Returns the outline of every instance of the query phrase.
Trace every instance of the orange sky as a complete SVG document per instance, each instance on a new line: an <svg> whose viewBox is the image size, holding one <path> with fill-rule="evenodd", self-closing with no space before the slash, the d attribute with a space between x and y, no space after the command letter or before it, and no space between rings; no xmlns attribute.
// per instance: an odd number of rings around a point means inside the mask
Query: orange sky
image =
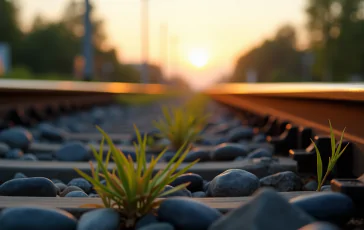
<svg viewBox="0 0 364 230"><path fill-rule="evenodd" d="M307 0L199 0L149 0L150 24L150 61L157 64L161 63L161 55L160 48L161 34L160 27L161 23L168 23L169 41L173 36L178 38L179 46L172 48L168 66L168 72L180 72L196 88L205 87L222 75L232 71L236 58L242 53L273 34L279 25L289 22L299 28L300 42L304 44L305 38L304 27L306 18L304 12L304 8ZM126 62L140 62L140 0L90 0L97 5L97 12L105 21L105 28L109 37L108 42L118 48L121 61ZM48 18L58 18L69 0L18 0L21 10L22 20L25 24L32 21L32 18L37 12ZM208 55L208 64L202 68L194 67L189 60L189 56L197 50L204 50Z"/></svg>

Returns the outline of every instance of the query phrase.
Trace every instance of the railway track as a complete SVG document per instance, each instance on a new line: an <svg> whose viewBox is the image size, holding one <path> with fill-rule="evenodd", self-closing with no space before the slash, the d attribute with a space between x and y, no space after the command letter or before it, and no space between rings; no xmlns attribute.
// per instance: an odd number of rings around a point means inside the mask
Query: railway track
<svg viewBox="0 0 364 230"><path fill-rule="evenodd" d="M364 172L363 157L364 134L360 126L361 105L364 98L363 86L358 84L255 84L227 84L210 88L204 92L213 99L210 110L214 115L204 133L204 140L195 145L194 154L205 161L196 164L189 170L198 180L202 187L198 190L193 189L184 194L201 204L224 213L238 211L243 204L256 204L249 208L251 212L260 205L266 209L265 203L259 204L267 197L286 207L286 211L292 214L291 206L298 206L316 219L335 222L339 214L344 217L337 225L350 229L346 223L353 217L363 217L363 206L359 194L364 184L358 179ZM17 130L15 134L26 132L34 137L24 145L18 146L1 145L1 131L0 139L0 184L18 178L47 177L59 186L58 197L29 197L25 191L19 196L8 195L0 190L0 205L0 209L30 205L64 209L79 218L84 212L90 212L94 208L80 208L80 206L91 202L101 204L101 198L76 197L85 195L95 197L95 191L85 191L78 193L62 194L65 187L73 185L72 179L79 177L74 168L90 174L90 167L87 161L92 159L88 145L98 148L101 137L94 127L97 124L109 133L117 147L127 155L135 157L133 145L133 122L144 132L153 131L151 120L158 118L161 114L159 107L163 104L176 105L185 100L173 99L145 106L124 106L116 103L115 97L121 94L165 94L176 90L160 85L146 85L115 83L87 83L32 81L7 81L0 81L0 119L3 134L19 126L23 127L21 131ZM335 135L339 138L343 128L347 127L344 142L350 142L350 146L338 161L331 187L336 193L322 196L323 192L315 192L316 155L309 139L313 137L321 153L324 169L331 152L329 135L328 118L333 123ZM240 193L229 192L229 188L219 193L220 180L228 169L237 169L230 174L245 181L249 179L240 172L248 172L255 176L254 182L245 186L263 186L274 187L279 193L274 193L268 190L257 195L245 191L249 188L236 188ZM306 225L314 221L309 217L301 219L292 216L292 223L287 223L285 230L302 221ZM165 168L168 160L173 155L170 151L155 168L155 172ZM303 204L309 203L316 207L315 212L329 212L325 218L312 212ZM147 152L147 158L160 152L151 147ZM211 229L222 229L225 221L221 221ZM270 219L255 209L257 217ZM349 207L353 201L355 206L349 210L341 207ZM333 200L325 207L319 203L326 202ZM336 213L328 211L335 209L341 210ZM0 223L4 223L4 217L0 216ZM181 168L186 167L187 163L181 163ZM283 197L290 202L283 201L278 197ZM259 224L251 221L252 227ZM330 190L330 183L324 188ZM110 169L115 166L111 162ZM6 137L3 142L8 143Z"/></svg>

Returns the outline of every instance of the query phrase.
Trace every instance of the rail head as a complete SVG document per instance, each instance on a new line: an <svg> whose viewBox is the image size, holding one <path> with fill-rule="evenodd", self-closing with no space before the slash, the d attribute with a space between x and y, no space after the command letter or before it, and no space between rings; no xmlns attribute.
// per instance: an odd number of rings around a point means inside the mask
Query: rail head
<svg viewBox="0 0 364 230"><path fill-rule="evenodd" d="M320 99L321 100L336 100L359 101L364 101L364 83L302 83L231 83L214 85L203 92L207 94L212 95L239 95L262 96L289 98Z"/></svg>
<svg viewBox="0 0 364 230"><path fill-rule="evenodd" d="M0 92L52 92L67 93L71 92L78 93L92 93L115 94L160 94L172 92L175 88L171 86L160 84L149 84L131 83L109 82L92 82L70 81L42 80L20 80L4 79L0 79Z"/></svg>

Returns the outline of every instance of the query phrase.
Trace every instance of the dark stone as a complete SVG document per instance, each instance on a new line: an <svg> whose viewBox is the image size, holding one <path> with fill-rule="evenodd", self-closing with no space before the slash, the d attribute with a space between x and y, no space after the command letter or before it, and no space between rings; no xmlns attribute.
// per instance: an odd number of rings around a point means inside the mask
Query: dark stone
<svg viewBox="0 0 364 230"><path fill-rule="evenodd" d="M119 230L120 228L120 223L121 219L119 213L113 209L105 208L101 209L97 209L92 211L90 211L82 215L78 223L77 230Z"/></svg>
<svg viewBox="0 0 364 230"><path fill-rule="evenodd" d="M58 183L64 183L64 182L58 179L54 178L50 180L55 184Z"/></svg>
<svg viewBox="0 0 364 230"><path fill-rule="evenodd" d="M201 191L197 191L197 192L192 193L192 197L199 198L203 198L207 196L205 192Z"/></svg>
<svg viewBox="0 0 364 230"><path fill-rule="evenodd" d="M6 158L9 159L19 159L23 157L23 151L20 149L12 149L6 154Z"/></svg>
<svg viewBox="0 0 364 230"><path fill-rule="evenodd" d="M191 151L185 156L184 162L192 162L198 159L200 159L199 162L205 162L210 160L210 152L206 150L199 149L195 149Z"/></svg>
<svg viewBox="0 0 364 230"><path fill-rule="evenodd" d="M248 172L244 170L236 169L229 169L215 177L211 182L208 189L207 196L218 197L232 197L249 196L256 191L259 187L259 179L255 175Z"/></svg>
<svg viewBox="0 0 364 230"><path fill-rule="evenodd" d="M86 179L82 178L75 178L71 180L67 185L68 186L75 186L81 188L84 192L88 194L89 193L90 193L92 188L92 184L87 181Z"/></svg>
<svg viewBox="0 0 364 230"><path fill-rule="evenodd" d="M39 124L38 128L40 135L40 137L50 141L61 142L63 142L65 139L65 132L54 127L48 124L43 123L45 124Z"/></svg>
<svg viewBox="0 0 364 230"><path fill-rule="evenodd" d="M101 197L97 194L92 193L88 195L90 196L88 197L93 198L97 198Z"/></svg>
<svg viewBox="0 0 364 230"><path fill-rule="evenodd" d="M206 205L201 202L186 198L171 198L163 200L158 210L158 217L160 221L167 222L173 225L176 229L183 230L207 230L211 224L222 216L220 212L215 209L213 209Z"/></svg>
<svg viewBox="0 0 364 230"><path fill-rule="evenodd" d="M68 186L70 187L66 187L60 194L61 197L64 197L69 193L73 191L79 191L84 192L81 188L74 186Z"/></svg>
<svg viewBox="0 0 364 230"><path fill-rule="evenodd" d="M42 207L14 207L12 208L8 208L2 211L0 215L0 222L1 230L76 230L77 224L77 220L71 214L67 212L62 210Z"/></svg>
<svg viewBox="0 0 364 230"><path fill-rule="evenodd" d="M72 143L68 143L63 145L55 154L56 159L60 161L86 161L90 160L91 156L90 152L87 149L82 143L78 142L74 142Z"/></svg>
<svg viewBox="0 0 364 230"><path fill-rule="evenodd" d="M38 159L34 154L28 153L26 154L24 154L20 159L20 160L27 161L38 161Z"/></svg>
<svg viewBox="0 0 364 230"><path fill-rule="evenodd" d="M211 159L215 161L231 161L240 156L245 156L248 154L248 150L244 145L233 143L226 143L216 146L215 148L211 153Z"/></svg>
<svg viewBox="0 0 364 230"><path fill-rule="evenodd" d="M321 191L333 191L331 189L331 185L325 185L321 187Z"/></svg>
<svg viewBox="0 0 364 230"><path fill-rule="evenodd" d="M266 135L264 134L259 134L255 135L252 139L252 142L257 143L262 143L266 142Z"/></svg>
<svg viewBox="0 0 364 230"><path fill-rule="evenodd" d="M312 180L308 182L304 185L304 190L307 191L316 191L318 186L318 183L316 181Z"/></svg>
<svg viewBox="0 0 364 230"><path fill-rule="evenodd" d="M148 225L141 228L139 229L142 230L173 230L175 229L171 224L167 223L153 223L155 224Z"/></svg>
<svg viewBox="0 0 364 230"><path fill-rule="evenodd" d="M259 148L255 150L247 155L246 159L250 159L266 157L272 158L272 154L273 155L271 151L270 151L266 148Z"/></svg>
<svg viewBox="0 0 364 230"><path fill-rule="evenodd" d="M227 139L228 142L232 142L235 143L241 140L249 139L253 139L252 138L254 134L253 128L249 127L237 127L230 131L229 131Z"/></svg>
<svg viewBox="0 0 364 230"><path fill-rule="evenodd" d="M305 226L299 229L300 230L340 230L340 228L339 227L328 222L322 222L318 221Z"/></svg>
<svg viewBox="0 0 364 230"><path fill-rule="evenodd" d="M58 194L59 194L64 191L67 187L64 183L55 183L55 185L58 189Z"/></svg>
<svg viewBox="0 0 364 230"><path fill-rule="evenodd" d="M4 158L9 151L10 151L10 147L6 144L4 143L0 143L0 158Z"/></svg>
<svg viewBox="0 0 364 230"><path fill-rule="evenodd" d="M8 181L4 183L0 186L0 196L17 196L40 197L56 197L57 193L57 189L51 180L43 177L35 177L31 178L25 178L13 179Z"/></svg>
<svg viewBox="0 0 364 230"><path fill-rule="evenodd" d="M203 191L206 192L208 191L208 188L210 184L210 181L203 181Z"/></svg>
<svg viewBox="0 0 364 230"><path fill-rule="evenodd" d="M18 127L14 127L14 128L7 129L0 132L0 142L2 142L6 144L11 148L18 148L23 150L24 151L28 149L30 145L33 140L33 136L30 132L23 128Z"/></svg>
<svg viewBox="0 0 364 230"><path fill-rule="evenodd" d="M167 197L177 197L175 196L191 197L192 195L190 191L186 189L183 189L179 190L170 194L164 196L160 196L164 198ZM163 192L169 191L170 190L175 187L168 185L166 185Z"/></svg>
<svg viewBox="0 0 364 230"><path fill-rule="evenodd" d="M135 226L135 229L139 229L145 226L149 226L147 225L158 223L157 217L154 215L150 213L150 214L145 215L138 220Z"/></svg>
<svg viewBox="0 0 364 230"><path fill-rule="evenodd" d="M320 192L312 194L298 197L297 197L290 200L290 203L301 209L306 212L320 221L326 221L337 224L343 224L347 222L351 217L354 211L354 205L351 199L347 196L343 194L335 192Z"/></svg>
<svg viewBox="0 0 364 230"><path fill-rule="evenodd" d="M14 175L13 179L26 178L28 177L24 174L20 172L18 172Z"/></svg>
<svg viewBox="0 0 364 230"><path fill-rule="evenodd" d="M190 191L192 192L201 191L203 190L203 179L200 175L193 173L186 173L188 174L183 174L178 177L171 183L169 184L174 187L175 187L182 184L190 182L188 183L190 183L186 188Z"/></svg>
<svg viewBox="0 0 364 230"><path fill-rule="evenodd" d="M285 171L287 172L282 172L271 175L260 179L260 186L265 187L272 187L276 189L277 191L282 192L296 191L300 191L302 187L302 183L300 177L294 173L290 171Z"/></svg>
<svg viewBox="0 0 364 230"><path fill-rule="evenodd" d="M81 191L73 191L68 193L63 197L88 197L88 196L85 192Z"/></svg>
<svg viewBox="0 0 364 230"><path fill-rule="evenodd" d="M295 206L289 204L287 200L272 189L264 188L266 189L260 189L253 197L253 198L241 206L233 210L215 222L210 226L209 230L246 230L250 229L259 230L295 230L313 222L313 218Z"/></svg>

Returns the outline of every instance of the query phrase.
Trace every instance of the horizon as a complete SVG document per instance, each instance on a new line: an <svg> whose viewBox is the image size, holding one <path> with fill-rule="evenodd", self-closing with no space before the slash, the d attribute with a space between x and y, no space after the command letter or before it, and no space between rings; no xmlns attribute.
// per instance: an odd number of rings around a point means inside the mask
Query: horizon
<svg viewBox="0 0 364 230"><path fill-rule="evenodd" d="M240 56L263 41L272 37L280 26L288 23L296 28L299 47L304 48L307 43L307 36L305 28L306 20L304 9L306 5L306 0L282 0L271 2L266 2L259 0L252 2L245 0L201 0L197 2L190 0L172 0L165 2L158 0L149 0L149 62L160 66L165 74L165 66L163 66L160 48L161 38L161 24L168 24L168 50L174 54L169 56L167 75L180 74L195 89L200 89L207 86L232 72L236 61ZM136 0L90 0L96 7L95 16L104 20L104 27L107 38L106 43L116 48L119 60L125 64L141 62L140 53L140 12L141 2ZM18 0L20 8L20 19L22 24L26 28L32 23L34 18L38 13L47 20L55 20L59 19L69 1L61 0L34 0L30 1ZM179 49L171 46L171 40L178 37Z"/></svg>

